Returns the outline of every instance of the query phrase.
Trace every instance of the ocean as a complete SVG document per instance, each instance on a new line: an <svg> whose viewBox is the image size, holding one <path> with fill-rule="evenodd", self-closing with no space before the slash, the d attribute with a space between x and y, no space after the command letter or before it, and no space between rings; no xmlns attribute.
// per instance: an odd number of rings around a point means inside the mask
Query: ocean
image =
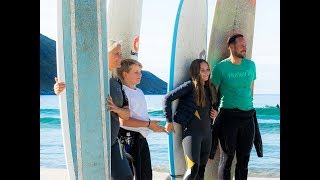
<svg viewBox="0 0 320 180"><path fill-rule="evenodd" d="M249 176L262 177L280 177L280 109L275 106L280 104L280 94L258 94L254 96L254 107L256 108L258 121L263 143L264 158L258 158L254 146L252 149L249 164ZM40 95L40 168L66 168L60 120L58 95ZM153 169L157 171L164 171L169 172L168 148L167 143L167 135L164 133L151 133L147 138L151 154L152 164ZM160 125L165 125L165 119L162 110L162 103L163 95L146 95L149 115L151 119L162 121Z"/></svg>

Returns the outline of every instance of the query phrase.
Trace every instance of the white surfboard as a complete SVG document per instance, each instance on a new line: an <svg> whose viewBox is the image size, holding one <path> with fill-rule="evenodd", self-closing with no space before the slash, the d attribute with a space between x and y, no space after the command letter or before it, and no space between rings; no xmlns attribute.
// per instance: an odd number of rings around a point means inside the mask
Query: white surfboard
<svg viewBox="0 0 320 180"><path fill-rule="evenodd" d="M121 42L122 50L122 54L123 58L129 58L133 59L138 60L139 42L140 32L141 26L142 10L143 0L110 0L108 6L108 38L114 40L119 41L123 41Z"/></svg>
<svg viewBox="0 0 320 180"><path fill-rule="evenodd" d="M209 43L208 54L207 60L210 65L211 69L215 65L222 60L229 57L229 50L227 47L227 40L229 36L236 33L240 33L244 35L246 39L247 45L247 58L251 58L254 29L254 27L256 0L216 0L215 10L211 30L211 34ZM205 174L205 180L218 180L218 167L220 159L220 149L218 146L215 156L213 160L209 159L206 167ZM234 158L231 171L232 177L234 176L235 165L236 163L236 158Z"/></svg>
<svg viewBox="0 0 320 180"><path fill-rule="evenodd" d="M93 0L89 2L79 1L66 1L58 0L58 19L57 60L57 72L59 80L66 83L66 89L59 95L60 109L60 113L64 148L69 179L72 180L91 180L89 179L102 180L111 179L111 169L110 116L106 109L106 98L109 93L107 39L106 0L97 1Z"/></svg>
<svg viewBox="0 0 320 180"><path fill-rule="evenodd" d="M201 58L206 59L207 39L207 0L181 0L178 9L176 17L173 36L171 57L170 70L170 76L168 86L168 90L170 91L189 79L189 68L191 63L194 59ZM186 163L182 146L182 129L180 125L174 122L175 133L169 133L168 138L170 172L170 176L167 178L176 179L182 179L186 169ZM178 103L178 99L172 103L173 115L175 111Z"/></svg>

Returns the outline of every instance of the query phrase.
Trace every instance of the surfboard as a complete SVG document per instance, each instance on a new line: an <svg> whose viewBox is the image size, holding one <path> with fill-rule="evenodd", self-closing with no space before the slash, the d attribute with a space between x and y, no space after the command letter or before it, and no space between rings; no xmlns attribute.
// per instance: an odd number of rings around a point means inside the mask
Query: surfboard
<svg viewBox="0 0 320 180"><path fill-rule="evenodd" d="M207 59L209 64L211 68L219 62L225 58L229 57L229 51L227 47L227 38L233 34L238 33L243 34L246 39L247 45L247 58L251 59L253 41L256 0L217 0L216 2L209 43L208 54ZM213 160L209 159L206 167L205 174L205 180L214 180L218 179L218 166L220 158L220 149L218 146L215 156ZM231 172L233 177L234 174L236 159L234 159Z"/></svg>
<svg viewBox="0 0 320 180"><path fill-rule="evenodd" d="M106 6L106 0L96 1L63 1L59 0L57 8L58 31L57 46L57 73L59 80L66 83L66 88L59 96L61 124L62 130L64 148L69 179L72 180L88 180L92 179L99 180L111 179L111 167L110 116L106 109L106 98L109 93L109 87L107 49L107 29Z"/></svg>
<svg viewBox="0 0 320 180"><path fill-rule="evenodd" d="M121 41L122 51L122 55L124 59L127 58L138 60L139 42L140 32L141 26L142 10L143 0L110 0L108 4L108 38L117 41Z"/></svg>
<svg viewBox="0 0 320 180"><path fill-rule="evenodd" d="M181 0L179 4L176 16L174 28L172 46L170 68L170 74L168 86L168 91L172 90L190 78L188 73L191 62L195 59L200 58L206 59L207 39L207 0ZM182 146L182 135L183 131L181 126L177 123L173 122L175 131L175 133L169 133L168 138L168 145L170 169L170 174L166 179L182 179L186 170L186 163ZM173 115L175 111L179 100L175 100L172 105Z"/></svg>

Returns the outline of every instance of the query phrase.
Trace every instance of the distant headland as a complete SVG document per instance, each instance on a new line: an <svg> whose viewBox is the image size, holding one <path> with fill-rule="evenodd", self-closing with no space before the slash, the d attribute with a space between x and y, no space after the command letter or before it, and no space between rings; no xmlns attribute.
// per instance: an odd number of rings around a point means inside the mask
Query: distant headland
<svg viewBox="0 0 320 180"><path fill-rule="evenodd" d="M53 86L55 82L53 78L57 76L56 55L56 42L49 38L44 35L40 34L40 95L52 95L54 94L53 90ZM146 95L155 94L165 94L167 91L167 83L150 72L142 70L142 78L141 82L137 87L141 89Z"/></svg>

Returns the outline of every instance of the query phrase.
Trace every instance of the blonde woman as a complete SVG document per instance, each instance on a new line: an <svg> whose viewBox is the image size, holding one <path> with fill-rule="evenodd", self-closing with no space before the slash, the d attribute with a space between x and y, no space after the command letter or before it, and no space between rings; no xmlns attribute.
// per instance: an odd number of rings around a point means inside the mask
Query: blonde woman
<svg viewBox="0 0 320 180"><path fill-rule="evenodd" d="M125 153L123 151L119 146L117 135L118 136L120 125L119 121L119 117L126 120L129 118L130 112L128 106L128 102L125 93L122 89L122 84L116 75L115 69L122 67L121 66L122 57L121 52L121 46L119 42L110 40L108 42L108 50L109 70L112 74L110 81L110 95L107 100L108 100L108 107L111 114L111 140L112 144L111 151L111 178L115 180L123 179L124 180L132 180L133 176L128 162L127 158L120 156ZM55 78L56 83L54 85L54 90L55 94L59 95L66 87L64 82L59 82L57 78Z"/></svg>

